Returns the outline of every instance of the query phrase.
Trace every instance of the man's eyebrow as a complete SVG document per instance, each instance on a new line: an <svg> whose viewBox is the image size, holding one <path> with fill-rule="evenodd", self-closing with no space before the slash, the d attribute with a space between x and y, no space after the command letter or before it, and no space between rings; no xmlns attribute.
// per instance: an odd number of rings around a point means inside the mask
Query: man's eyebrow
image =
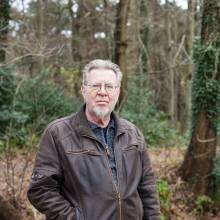
<svg viewBox="0 0 220 220"><path fill-rule="evenodd" d="M95 82L90 84L103 84L101 83L108 84L114 84L114 82Z"/></svg>

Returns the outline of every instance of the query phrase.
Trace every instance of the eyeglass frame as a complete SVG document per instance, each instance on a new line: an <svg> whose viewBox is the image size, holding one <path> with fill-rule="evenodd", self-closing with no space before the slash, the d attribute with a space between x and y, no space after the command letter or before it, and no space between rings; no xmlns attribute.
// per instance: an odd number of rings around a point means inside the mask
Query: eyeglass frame
<svg viewBox="0 0 220 220"><path fill-rule="evenodd" d="M103 86L104 86L105 91L109 94L110 93L114 92L116 89L120 87L120 85L115 86L111 84L106 83L102 83L86 84L86 83L83 85L90 87L92 91L97 93L100 92ZM111 91L108 90L106 86L109 86L107 85L112 86ZM98 86L99 87L94 87L94 86Z"/></svg>

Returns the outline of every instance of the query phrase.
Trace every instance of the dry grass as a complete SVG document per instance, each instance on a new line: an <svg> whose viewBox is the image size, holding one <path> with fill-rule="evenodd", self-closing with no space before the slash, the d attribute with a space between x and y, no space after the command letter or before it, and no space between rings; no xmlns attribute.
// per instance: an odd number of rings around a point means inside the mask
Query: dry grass
<svg viewBox="0 0 220 220"><path fill-rule="evenodd" d="M175 175L175 173L179 165L181 164L185 150L184 148L160 148L156 149L150 149L149 151L153 168L155 172L157 179L165 179L169 184L170 193L169 194L171 204L170 208L169 219L174 220L196 220L201 218L195 216L195 212L193 212L195 203L195 200L192 193L184 182L180 178ZM44 218L40 213L33 208L27 199L26 194L28 187L33 165L35 154L31 153L27 158L28 162L21 194L18 204L19 204L19 208L23 217L23 220L43 220ZM5 173L7 166L4 156L1 156L0 165L0 194L5 198L9 200L12 196L12 190L6 182ZM15 172L14 184L15 192L18 191L23 168L25 164L25 155L19 153L13 158L12 162L14 166ZM212 217L210 213L201 219L208 220L220 220L220 216Z"/></svg>
<svg viewBox="0 0 220 220"><path fill-rule="evenodd" d="M176 176L176 172L183 160L186 148L174 148L165 148L151 149L150 154L152 163L157 179L165 179L169 184L169 188L170 192L169 194L171 206L170 208L169 219L174 220L220 220L220 213L213 216L213 214L208 212L203 216L199 216L199 214L196 210L196 205L195 203L196 199L190 188L187 183L182 181L180 177Z"/></svg>

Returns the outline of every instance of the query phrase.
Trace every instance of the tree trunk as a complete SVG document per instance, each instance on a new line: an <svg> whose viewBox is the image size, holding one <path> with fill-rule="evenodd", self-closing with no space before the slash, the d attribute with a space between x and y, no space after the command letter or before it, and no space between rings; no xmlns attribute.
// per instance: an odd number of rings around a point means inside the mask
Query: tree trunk
<svg viewBox="0 0 220 220"><path fill-rule="evenodd" d="M187 29L186 46L186 51L188 55L190 60L188 72L188 77L191 78L192 72L192 56L193 48L194 30L195 16L195 12L196 0L188 0L188 8L187 15L188 13L187 20Z"/></svg>
<svg viewBox="0 0 220 220"><path fill-rule="evenodd" d="M43 55L44 41L44 9L43 0L37 0L37 26L36 35L37 37L40 50L39 51L40 53L38 58L38 62L37 71L41 71L43 67L44 59Z"/></svg>
<svg viewBox="0 0 220 220"><path fill-rule="evenodd" d="M220 68L219 70L220 62L220 57L218 53L215 52L219 50L220 32L220 4L216 1L204 0L201 37L201 45L198 53L195 57L197 64L197 71L194 76L192 91L192 99L193 103L192 108L193 112L192 127L192 136L191 141L183 162L179 170L179 174L183 180L188 181L192 186L196 195L205 194L209 193L211 186L212 177L211 173L213 168L213 162L216 152L217 119L219 115L219 98Z"/></svg>
<svg viewBox="0 0 220 220"><path fill-rule="evenodd" d="M10 18L9 11L10 9L9 0L1 0L0 3L0 63L5 62L6 58L7 39L8 33L8 27Z"/></svg>
<svg viewBox="0 0 220 220"><path fill-rule="evenodd" d="M81 73L80 73L82 58L80 52L80 24L82 16L82 2L80 1L76 2L78 1L69 0L68 3L68 9L71 20L71 29L72 33L71 42L71 49L72 59L74 66L74 70L75 70L73 74L75 74L73 78L74 79L72 85L73 83L73 91L76 96L79 96L80 94L80 85L81 87L80 79ZM74 4L78 4L78 8L77 12L74 12L73 9Z"/></svg>
<svg viewBox="0 0 220 220"><path fill-rule="evenodd" d="M169 109L169 113L171 124L174 128L177 120L177 118L176 112L177 106L176 105L177 101L175 85L175 73L173 67L173 49L172 40L171 26L170 9L169 4L170 4L168 0L165 1L166 7L166 16L165 23L166 33L167 47L166 49L167 59L168 73L170 81L170 96Z"/></svg>
<svg viewBox="0 0 220 220"><path fill-rule="evenodd" d="M68 7L69 13L71 20L71 28L72 32L71 47L72 59L74 63L78 63L81 62L81 58L79 50L79 48L80 40L79 42L80 36L80 32L79 34L80 28L80 27L81 9L81 3L74 2L71 0L69 0L68 3ZM76 14L73 10L73 8L74 4L78 4L78 9Z"/></svg>
<svg viewBox="0 0 220 220"><path fill-rule="evenodd" d="M112 54L111 38L110 34L111 30L109 28L109 23L108 25L110 15L109 14L109 9L108 2L107 0L103 0L104 10L104 24L105 36L106 34L105 39L106 57L110 58L111 59L113 55Z"/></svg>
<svg viewBox="0 0 220 220"><path fill-rule="evenodd" d="M148 70L148 54L147 56L148 40L149 28L147 24L145 23L141 24L140 25L140 30L141 48L141 52L140 50L141 56L141 62L140 67L142 71L140 72L146 75ZM140 8L140 18L146 18L147 16L147 1L143 0L141 0L140 3L139 10Z"/></svg>
<svg viewBox="0 0 220 220"><path fill-rule="evenodd" d="M187 27L186 42L185 46L188 57L188 63L185 74L184 75L182 81L183 82L181 86L184 101L183 106L181 110L181 119L180 117L181 125L181 133L184 134L188 127L191 108L191 89L190 84L192 76L193 70L193 56L192 58L193 52L193 43L195 32L194 28L195 20L196 0L188 0L188 6L187 15L188 13L187 20Z"/></svg>
<svg viewBox="0 0 220 220"><path fill-rule="evenodd" d="M193 130L191 141L189 147L185 156L184 161L179 171L181 175L182 179L187 181L193 186L195 194L199 195L200 194L204 194L208 193L208 189L211 178L210 174L212 170L213 166L213 158L215 157L216 147L216 133L213 127L212 123L208 117L206 112L200 112L197 116L197 120L194 131Z"/></svg>
<svg viewBox="0 0 220 220"><path fill-rule="evenodd" d="M115 53L114 62L119 65L120 68L123 74L123 78L122 82L121 91L118 104L117 109L120 110L124 101L127 88L127 82L126 63L126 58L127 38L127 28L128 14L130 6L130 0L120 0L117 7L116 19L115 32Z"/></svg>

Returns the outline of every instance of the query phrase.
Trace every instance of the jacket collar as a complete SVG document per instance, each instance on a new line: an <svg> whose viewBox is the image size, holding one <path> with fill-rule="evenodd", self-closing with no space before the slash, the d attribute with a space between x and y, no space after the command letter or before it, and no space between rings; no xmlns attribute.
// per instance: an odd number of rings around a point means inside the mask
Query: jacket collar
<svg viewBox="0 0 220 220"><path fill-rule="evenodd" d="M92 137L96 138L90 127L89 122L86 117L85 112L85 104L81 107L80 111L77 114L77 118L78 130L81 135L89 136ZM117 114L118 113L112 112L112 117L113 117L116 124L116 136L121 135L119 134L125 133L126 129L126 127L124 123L123 123L121 119Z"/></svg>

